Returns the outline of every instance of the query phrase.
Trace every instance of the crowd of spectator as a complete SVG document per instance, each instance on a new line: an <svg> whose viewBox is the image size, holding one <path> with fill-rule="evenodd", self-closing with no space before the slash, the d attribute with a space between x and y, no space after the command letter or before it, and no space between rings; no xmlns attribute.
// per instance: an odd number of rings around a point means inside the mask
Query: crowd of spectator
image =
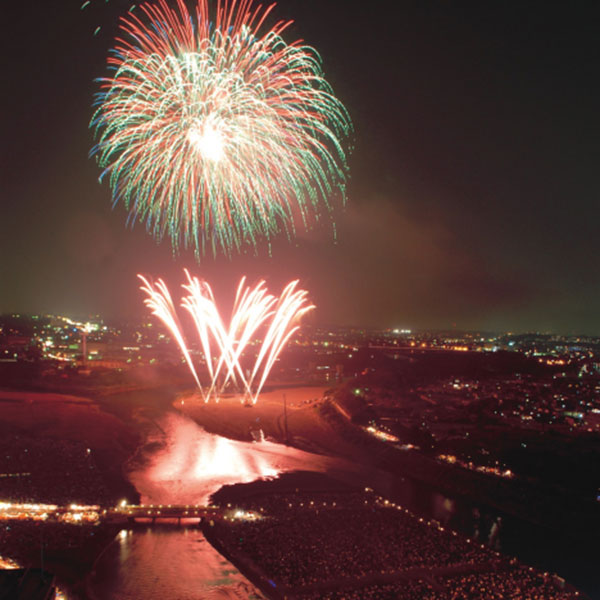
<svg viewBox="0 0 600 600"><path fill-rule="evenodd" d="M25 567L40 567L43 560L44 567L58 576L62 582L70 585L80 580L90 569L95 559L101 551L114 537L118 527L107 525L101 526L90 524L71 524L48 521L0 521L0 557L10 557L16 566Z"/></svg>
<svg viewBox="0 0 600 600"><path fill-rule="evenodd" d="M384 583L374 584L363 587L342 589L334 591L324 591L322 590L304 593L296 596L296 600L419 600L432 599L434 591L432 586L429 582L419 579L409 579L397 581L392 583Z"/></svg>
<svg viewBox="0 0 600 600"><path fill-rule="evenodd" d="M93 452L80 442L50 438L37 438L14 435L0 440L0 500L21 503L33 503L37 502L66 505L73 503L84 504L110 504L112 500L103 479L102 475L95 462Z"/></svg>
<svg viewBox="0 0 600 600"><path fill-rule="evenodd" d="M393 583L376 584L356 589L343 589L330 592L324 591L310 592L297 596L297 600L572 600L578 596L576 592L560 589L558 582L551 576L523 567L517 567L495 572L474 573L451 577L437 577L433 580L413 579L400 580Z"/></svg>
<svg viewBox="0 0 600 600"><path fill-rule="evenodd" d="M508 571L477 573L448 578L440 582L444 589L429 595L424 596L424 600L460 600L464 598L476 600L499 600L503 599L518 600L569 600L577 594L568 590L561 590L554 576L539 572L531 568L518 566Z"/></svg>
<svg viewBox="0 0 600 600"><path fill-rule="evenodd" d="M93 538L100 533L101 529L93 525L70 525L54 522L6 521L0 523L0 552L10 556L18 562L27 564L31 555L40 556L42 548L46 551L59 549L64 550L82 548L88 538Z"/></svg>
<svg viewBox="0 0 600 600"><path fill-rule="evenodd" d="M553 577L519 566L514 559L510 561L491 549L444 528L434 521L429 522L370 492L356 493L277 494L245 500L235 506L260 514L260 519L234 519L230 525L219 527L219 536L233 555L249 559L259 571L281 588L294 591L293 596L307 600L326 599L345 600L441 600L509 598L515 600L559 600L575 597L571 593L559 590Z"/></svg>
<svg viewBox="0 0 600 600"><path fill-rule="evenodd" d="M393 573L412 568L473 564L483 561L497 560L496 553L415 517L400 507L381 501L373 494L352 494L332 500L317 499L279 498L279 509L274 508L275 499L271 499L268 507L260 506L267 517L256 521L236 523L230 530L237 551L252 557L259 566L274 579L289 587L305 586L325 580L366 577L374 573ZM250 508L257 509L255 501Z"/></svg>

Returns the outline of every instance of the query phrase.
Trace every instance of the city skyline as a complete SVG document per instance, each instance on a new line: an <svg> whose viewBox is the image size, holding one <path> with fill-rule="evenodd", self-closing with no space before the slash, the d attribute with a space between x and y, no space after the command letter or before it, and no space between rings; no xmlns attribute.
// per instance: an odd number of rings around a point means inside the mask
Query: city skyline
<svg viewBox="0 0 600 600"><path fill-rule="evenodd" d="M245 273L252 282L265 277L273 288L298 277L316 305L315 322L360 326L529 331L600 334L600 284L592 260L599 254L597 184L595 173L598 86L593 72L599 45L591 29L598 9L586 2L566 13L550 7L449 7L439 3L398 6L393 14L374 8L281 0L275 15L296 20L290 31L320 51L326 76L349 110L356 130L346 208L336 208L337 245L330 224L291 243L284 238L241 257L208 259L198 266L190 250L174 260L168 240L158 245L139 225L129 231L122 207L111 208L109 186L97 184L98 168L87 156L94 139L88 127L96 78L105 75L105 59L122 2L99 3L81 12L79 2L35 6L35 16L16 4L10 6L8 81L12 82L5 103L2 215L0 229L4 259L0 268L0 312L99 313L109 316L130 315L143 310L135 275L161 276L177 287L182 266L213 282L217 297ZM94 37L95 23L103 28Z"/></svg>

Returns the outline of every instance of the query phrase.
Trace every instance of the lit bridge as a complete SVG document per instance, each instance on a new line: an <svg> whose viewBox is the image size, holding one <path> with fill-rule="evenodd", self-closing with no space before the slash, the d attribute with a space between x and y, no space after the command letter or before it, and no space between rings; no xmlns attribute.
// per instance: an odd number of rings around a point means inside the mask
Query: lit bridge
<svg viewBox="0 0 600 600"><path fill-rule="evenodd" d="M183 520L192 519L204 520L208 519L215 520L220 520L223 516L223 510L218 507L195 505L126 505L108 509L103 512L102 518L110 523L133 522L137 521L138 519L149 520L153 523L167 520L171 521L176 520L180 523Z"/></svg>
<svg viewBox="0 0 600 600"><path fill-rule="evenodd" d="M161 522L204 521L232 520L239 519L250 520L261 518L262 514L243 510L231 506L223 507L199 505L127 505L124 500L120 505L113 507L102 507L98 505L83 505L73 504L64 506L45 504L0 502L0 522L13 520L26 521L45 521L62 522L72 524L96 524L102 522L117 524L123 524L141 521L154 523Z"/></svg>

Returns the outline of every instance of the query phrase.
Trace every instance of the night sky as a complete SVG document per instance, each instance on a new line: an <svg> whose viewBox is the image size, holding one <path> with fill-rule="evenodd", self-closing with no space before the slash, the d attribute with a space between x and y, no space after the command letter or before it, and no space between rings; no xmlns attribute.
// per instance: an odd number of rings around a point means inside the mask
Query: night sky
<svg viewBox="0 0 600 600"><path fill-rule="evenodd" d="M82 12L79 0L8 2L3 11L2 132L0 239L0 311L72 314L130 315L143 311L135 273L165 277L174 289L183 279L183 266L214 283L218 297L224 297L244 273L254 279L265 277L274 291L291 278L300 278L317 306L316 323L362 326L562 332L600 334L600 201L600 82L600 4L594 3L503 2L280 0L275 15L296 20L285 39L302 38L321 53L327 78L350 112L355 130L347 206L336 214L338 242L334 245L330 228L302 235L291 244L284 237L273 244L271 255L263 244L258 254L204 260L199 266L189 251L174 257L168 239L159 244L139 225L128 229L124 207L112 208L108 183L98 184L99 168L88 156L94 137L88 128L95 78L106 74L105 61L119 13L130 4L124 0L95 0Z"/></svg>

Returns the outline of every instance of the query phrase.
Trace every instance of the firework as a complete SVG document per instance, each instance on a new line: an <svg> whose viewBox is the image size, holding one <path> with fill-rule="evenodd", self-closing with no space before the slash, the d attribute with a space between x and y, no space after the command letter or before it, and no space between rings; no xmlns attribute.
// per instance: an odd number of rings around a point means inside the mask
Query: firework
<svg viewBox="0 0 600 600"><path fill-rule="evenodd" d="M202 388L188 349L182 334L178 318L168 289L165 283L159 279L157 283L153 287L143 276L137 275L145 284L140 288L147 293L148 297L144 302L154 315L158 317L167 327L171 332L181 350L199 388L202 392Z"/></svg>
<svg viewBox="0 0 600 600"><path fill-rule="evenodd" d="M143 283L140 289L146 293L145 304L166 326L177 343L206 403L212 397L218 399L229 384L242 391L242 400L255 404L274 364L281 352L299 327L298 323L302 316L315 307L307 301L307 291L297 289L298 281L293 281L286 286L279 298L269 294L263 280L253 287L247 287L245 277L241 281L237 290L231 318L228 325L223 322L209 284L186 272L187 283L182 286L187 293L182 299L181 305L191 316L198 336L199 348L203 354L210 383L203 387L183 334L177 312L166 284L160 278L154 285L142 276L138 275ZM241 362L250 346L258 338L260 342L253 367L245 374Z"/></svg>
<svg viewBox="0 0 600 600"><path fill-rule="evenodd" d="M345 193L347 140L352 128L347 112L324 78L318 53L298 41L287 44L280 35L291 22L278 22L270 28L264 23L274 5L264 8L250 0L219 0L212 16L207 0L198 0L194 15L178 0L174 9L161 0L156 4L144 4L121 20L121 35L108 61L113 76L102 79L91 127L95 129L98 144L92 150L111 186L114 203L122 202L130 211L130 221L141 221L159 239L170 236L174 248L193 247L198 258L208 252L230 254L281 232L293 237L297 228L309 228L322 214L331 214L330 196Z"/></svg>
<svg viewBox="0 0 600 600"><path fill-rule="evenodd" d="M84 0L80 6L80 10L83 11L89 12L89 8L96 9L98 5L107 5L110 0ZM130 12L134 11L136 8L136 4L132 3L131 4L131 0L121 0L121 4L127 7L127 11ZM101 32L102 26L98 25L93 28L93 35L96 36Z"/></svg>

